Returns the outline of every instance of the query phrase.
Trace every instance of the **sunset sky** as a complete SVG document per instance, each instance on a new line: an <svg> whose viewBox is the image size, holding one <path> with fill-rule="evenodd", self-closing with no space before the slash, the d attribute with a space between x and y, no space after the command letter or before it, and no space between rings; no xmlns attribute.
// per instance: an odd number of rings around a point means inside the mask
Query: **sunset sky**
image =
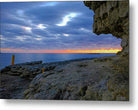
<svg viewBox="0 0 138 110"><path fill-rule="evenodd" d="M94 12L84 5L82 1L80 2L28 2L24 2L16 3L18 2L8 3L1 3L1 31L0 35L1 39L1 52L34 53L97 53L115 53L121 49L120 43L121 41L122 40L118 39L110 34L105 34L97 35L94 33L92 28Z"/></svg>

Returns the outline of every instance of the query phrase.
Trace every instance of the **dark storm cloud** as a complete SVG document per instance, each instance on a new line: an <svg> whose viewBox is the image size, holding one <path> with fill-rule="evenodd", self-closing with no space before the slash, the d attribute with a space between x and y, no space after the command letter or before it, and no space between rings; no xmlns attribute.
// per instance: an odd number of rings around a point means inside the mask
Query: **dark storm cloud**
<svg viewBox="0 0 138 110"><path fill-rule="evenodd" d="M93 33L92 32L93 28L92 30L94 12L90 10L86 7L84 6L83 2L19 2L21 3L17 2L10 3L1 3L1 43L2 43L1 47L4 48L10 48L33 49L53 49L57 50L68 49L88 49L109 48L119 48L120 40L121 39L117 39L110 34L108 35L103 34L99 36Z"/></svg>
<svg viewBox="0 0 138 110"><path fill-rule="evenodd" d="M48 6L43 6L39 5L41 6L34 8L31 9L26 11L26 15L31 16L35 16L35 18L36 20L34 21L39 21L37 22L41 21L45 23L51 24L60 22L64 16L72 12L77 13L82 13L82 15L79 19L75 20L78 21L78 20L83 18L84 19L86 18L88 20L87 18L92 16L92 14L95 14L91 11L83 11L86 10L87 7L84 7L84 6L83 2L59 2L56 6L52 7ZM38 15L40 16L37 16Z"/></svg>

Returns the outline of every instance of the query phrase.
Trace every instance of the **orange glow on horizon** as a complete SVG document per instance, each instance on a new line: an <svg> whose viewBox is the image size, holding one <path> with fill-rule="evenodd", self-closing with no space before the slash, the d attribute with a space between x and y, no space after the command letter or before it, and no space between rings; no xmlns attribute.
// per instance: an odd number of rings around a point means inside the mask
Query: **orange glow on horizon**
<svg viewBox="0 0 138 110"><path fill-rule="evenodd" d="M89 50L91 49L81 50L30 50L16 49L0 49L1 52L6 53L116 53L122 50L120 49L122 48L113 48L107 49L104 48L100 49L93 49Z"/></svg>

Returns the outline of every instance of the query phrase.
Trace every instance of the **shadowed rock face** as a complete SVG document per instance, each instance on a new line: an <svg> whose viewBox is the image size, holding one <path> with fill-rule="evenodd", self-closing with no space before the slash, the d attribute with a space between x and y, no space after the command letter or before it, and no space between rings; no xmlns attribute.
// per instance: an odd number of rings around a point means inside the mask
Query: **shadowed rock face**
<svg viewBox="0 0 138 110"><path fill-rule="evenodd" d="M121 38L122 40L121 44L122 48L121 56L122 55L128 55L128 51L129 41L128 42L129 36L129 1L127 0L123 0L125 1L100 1L102 2L96 1L84 1L84 4L95 12L93 28L93 32L97 34L108 34L110 33L118 38Z"/></svg>

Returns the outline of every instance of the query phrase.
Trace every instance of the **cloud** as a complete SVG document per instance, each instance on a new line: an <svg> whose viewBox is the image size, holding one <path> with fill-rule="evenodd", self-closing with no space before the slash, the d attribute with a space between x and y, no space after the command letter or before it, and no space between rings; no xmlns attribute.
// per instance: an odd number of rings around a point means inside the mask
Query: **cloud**
<svg viewBox="0 0 138 110"><path fill-rule="evenodd" d="M42 30L48 27L44 26L44 24L39 24L38 23L37 28Z"/></svg>
<svg viewBox="0 0 138 110"><path fill-rule="evenodd" d="M31 33L32 33L32 28L30 27L21 26L26 32Z"/></svg>
<svg viewBox="0 0 138 110"><path fill-rule="evenodd" d="M66 15L62 18L62 22L58 24L55 25L59 26L66 26L69 21L71 21L71 20L79 15L78 13L68 13L70 14Z"/></svg>
<svg viewBox="0 0 138 110"><path fill-rule="evenodd" d="M64 34L66 33L62 34L67 37L70 35L68 34Z"/></svg>
<svg viewBox="0 0 138 110"><path fill-rule="evenodd" d="M20 16L24 16L24 11L22 10L17 10L17 14Z"/></svg>
<svg viewBox="0 0 138 110"><path fill-rule="evenodd" d="M2 48L11 48L15 49L19 48L24 49L49 49L53 50L72 49L89 49L110 48L119 48L121 40L114 37L110 34L107 35L103 34L99 35L99 36L93 33L92 34L93 27L92 29L94 12L90 10L86 7L84 6L83 2L22 2L20 3L17 2L13 3L2 3L1 6L2 11L1 16L1 26L2 44Z"/></svg>
<svg viewBox="0 0 138 110"><path fill-rule="evenodd" d="M58 2L48 2L44 3L41 5L39 6L41 7L54 6L58 4Z"/></svg>

